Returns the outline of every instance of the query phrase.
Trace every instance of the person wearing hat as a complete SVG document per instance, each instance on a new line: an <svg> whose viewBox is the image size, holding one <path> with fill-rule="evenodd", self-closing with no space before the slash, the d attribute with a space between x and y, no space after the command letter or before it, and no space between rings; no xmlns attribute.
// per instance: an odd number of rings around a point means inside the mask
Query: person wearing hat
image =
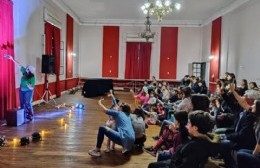
<svg viewBox="0 0 260 168"><path fill-rule="evenodd" d="M21 65L20 71L21 71L23 75L21 79L20 89L19 94L20 92L20 100L21 108L25 110L25 118L31 121L33 118L33 113L34 115L32 104L33 94L35 83L35 74L34 76L35 71L35 67L31 66L33 65L28 65L26 68L22 66Z"/></svg>
<svg viewBox="0 0 260 168"><path fill-rule="evenodd" d="M25 121L27 118L30 122L33 118L33 113L34 115L32 104L33 93L35 85L36 80L35 77L35 67L31 65L29 65L26 67L22 66L20 63L13 59L14 58L8 55L7 55L5 56L8 60L9 59L15 63L20 69L23 75L21 78L21 80L19 92L20 104L21 109L24 109L25 113L24 112Z"/></svg>

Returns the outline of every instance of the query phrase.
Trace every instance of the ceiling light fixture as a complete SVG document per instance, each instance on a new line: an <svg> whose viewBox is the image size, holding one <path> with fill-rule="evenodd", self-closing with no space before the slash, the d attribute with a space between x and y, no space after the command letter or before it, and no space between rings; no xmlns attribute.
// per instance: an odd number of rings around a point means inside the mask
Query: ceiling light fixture
<svg viewBox="0 0 260 168"><path fill-rule="evenodd" d="M149 12L148 11L146 18L146 20L144 24L145 24L145 31L139 34L139 35L141 38L145 38L147 43L148 41L149 43L149 39L153 39L155 35L155 32L151 32L150 25L151 27L151 24Z"/></svg>
<svg viewBox="0 0 260 168"><path fill-rule="evenodd" d="M141 8L144 14L148 14L148 13L152 15L156 15L158 22L161 22L164 15L166 15L170 13L174 10L178 10L177 11L181 9L181 4L177 2L172 5L172 4L171 0L156 0L155 2L151 2L148 0Z"/></svg>

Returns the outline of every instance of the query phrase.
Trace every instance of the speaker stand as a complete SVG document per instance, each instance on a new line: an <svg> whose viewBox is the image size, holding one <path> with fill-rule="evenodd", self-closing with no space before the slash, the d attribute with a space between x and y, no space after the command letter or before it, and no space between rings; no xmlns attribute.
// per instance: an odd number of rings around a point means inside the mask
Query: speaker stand
<svg viewBox="0 0 260 168"><path fill-rule="evenodd" d="M46 86L45 91L42 97L41 98L42 101L46 103L49 103L49 97L50 95L50 100L52 100L55 104L56 105L57 104L52 95L48 87L48 79L46 81ZM47 96L47 99L44 98ZM47 77L48 78L48 74Z"/></svg>

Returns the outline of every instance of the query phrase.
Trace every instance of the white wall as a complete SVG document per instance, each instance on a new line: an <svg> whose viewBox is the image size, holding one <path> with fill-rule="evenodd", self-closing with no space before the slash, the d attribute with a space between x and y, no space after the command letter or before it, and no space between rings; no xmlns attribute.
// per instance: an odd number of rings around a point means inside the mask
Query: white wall
<svg viewBox="0 0 260 168"><path fill-rule="evenodd" d="M61 34L61 41L64 41L64 47L66 44L66 13L64 12L52 2L47 0L13 0L14 24L14 45L15 59L25 66L29 64L36 67L36 83L39 84L44 83L44 74L41 73L41 56L45 53L44 42L44 25L43 14L44 8L46 8L57 17L58 20L62 23ZM19 87L20 83L21 74L19 70L20 69L16 69L16 87ZM78 52L78 37L77 32L75 32L74 44L74 48L76 53ZM49 82L54 82L56 79L56 75L49 75ZM74 22L75 31L78 31L77 24L78 23ZM61 80L65 79L65 73L59 77ZM66 55L66 47L63 54ZM74 70L77 71L77 69ZM79 74L78 73L73 74Z"/></svg>
<svg viewBox="0 0 260 168"><path fill-rule="evenodd" d="M178 47L177 66L177 79L181 79L186 75L188 74L188 67L189 63L195 62L199 62L201 61L202 49L202 29L200 28L179 28L178 39Z"/></svg>
<svg viewBox="0 0 260 168"><path fill-rule="evenodd" d="M202 56L201 60L202 62L206 62L206 69L205 76L205 80L208 86L209 82L209 57L211 54L211 36L212 28L212 24L210 24L208 25L203 27L202 30Z"/></svg>
<svg viewBox="0 0 260 168"><path fill-rule="evenodd" d="M228 14L223 17L223 26L222 31L223 35L222 42L222 58L223 60L221 68L221 72L223 73L226 71L235 73L238 80L240 80L244 78L250 81L256 81L259 85L260 81L260 73L259 69L260 55L259 57L260 49L260 24L259 20L260 12L260 1L253 0L243 6Z"/></svg>
<svg viewBox="0 0 260 168"><path fill-rule="evenodd" d="M79 70L80 77L97 78L101 78L102 76L102 58L103 50L102 52L103 46L103 27L101 26L80 26L79 31L79 56L80 54L79 62L80 72Z"/></svg>
<svg viewBox="0 0 260 168"><path fill-rule="evenodd" d="M102 77L102 60L103 38L103 26L80 26L80 76L83 77L96 78ZM177 79L181 79L185 74L188 74L188 63L201 61L202 48L202 35L201 28L179 28L178 47L178 54ZM140 27L120 26L119 53L119 79L124 79L125 69L126 41L127 35L136 35L141 32L144 31L144 27ZM155 76L158 80L159 76L159 72L161 33L161 27L151 27L152 31L156 33L152 47L151 60L150 73L150 77Z"/></svg>

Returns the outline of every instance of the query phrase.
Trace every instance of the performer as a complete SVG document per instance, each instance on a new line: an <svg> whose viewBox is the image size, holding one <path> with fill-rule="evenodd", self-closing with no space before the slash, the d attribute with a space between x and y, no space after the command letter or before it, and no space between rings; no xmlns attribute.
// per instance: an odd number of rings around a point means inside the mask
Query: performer
<svg viewBox="0 0 260 168"><path fill-rule="evenodd" d="M27 119L30 121L32 121L34 112L33 109L32 105L33 93L35 85L36 80L35 77L35 67L31 65L29 65L26 67L22 66L20 63L15 60L9 55L5 55L4 57L13 61L20 69L23 75L21 79L19 94L20 102L21 109L24 109L25 113L24 114L25 120Z"/></svg>

